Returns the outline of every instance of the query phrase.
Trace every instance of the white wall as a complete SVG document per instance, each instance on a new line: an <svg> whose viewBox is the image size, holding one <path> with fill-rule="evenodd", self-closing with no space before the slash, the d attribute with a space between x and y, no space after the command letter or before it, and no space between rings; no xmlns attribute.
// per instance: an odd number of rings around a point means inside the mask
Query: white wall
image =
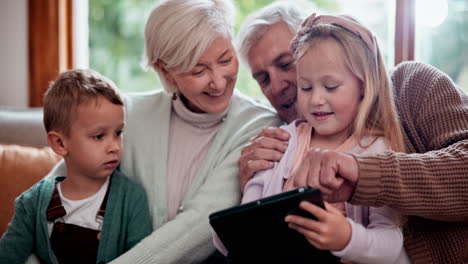
<svg viewBox="0 0 468 264"><path fill-rule="evenodd" d="M0 107L4 106L25 107L28 105L28 64L27 31L27 0L1 0L0 3Z"/></svg>

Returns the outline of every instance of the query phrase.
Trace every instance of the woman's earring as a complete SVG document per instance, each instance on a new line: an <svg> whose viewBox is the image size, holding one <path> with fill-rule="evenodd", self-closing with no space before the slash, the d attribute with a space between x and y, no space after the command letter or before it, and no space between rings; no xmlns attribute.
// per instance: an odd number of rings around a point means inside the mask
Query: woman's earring
<svg viewBox="0 0 468 264"><path fill-rule="evenodd" d="M177 100L177 93L173 93L172 99L173 101Z"/></svg>

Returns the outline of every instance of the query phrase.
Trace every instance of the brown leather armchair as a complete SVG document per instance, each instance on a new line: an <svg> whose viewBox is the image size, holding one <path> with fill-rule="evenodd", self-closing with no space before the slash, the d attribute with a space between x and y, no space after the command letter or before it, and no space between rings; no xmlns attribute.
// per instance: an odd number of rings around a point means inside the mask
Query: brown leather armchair
<svg viewBox="0 0 468 264"><path fill-rule="evenodd" d="M42 122L42 109L0 109L0 236L6 231L7 227L14 213L14 199L37 182L41 180L61 158L46 146L46 134Z"/></svg>

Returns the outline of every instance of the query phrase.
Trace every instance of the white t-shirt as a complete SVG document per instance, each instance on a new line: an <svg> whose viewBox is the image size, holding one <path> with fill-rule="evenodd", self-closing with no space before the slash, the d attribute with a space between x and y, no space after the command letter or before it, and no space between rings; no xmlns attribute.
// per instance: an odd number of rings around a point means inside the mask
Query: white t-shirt
<svg viewBox="0 0 468 264"><path fill-rule="evenodd" d="M70 200L64 197L61 190L61 182L57 183L57 188L59 193L62 204L67 214L61 218L58 218L53 221L57 222L64 222L68 224L72 224L88 228L95 230L101 230L102 228L103 221L102 221L96 217L97 213L100 208L108 188L110 175L105 182L97 192L91 196L81 200ZM52 221L48 221L48 232L50 237L53 228L54 222Z"/></svg>

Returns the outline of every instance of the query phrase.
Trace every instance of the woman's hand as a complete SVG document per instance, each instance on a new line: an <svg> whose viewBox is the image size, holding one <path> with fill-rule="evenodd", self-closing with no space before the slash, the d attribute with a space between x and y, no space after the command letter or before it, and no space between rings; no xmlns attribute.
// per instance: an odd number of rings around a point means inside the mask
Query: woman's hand
<svg viewBox="0 0 468 264"><path fill-rule="evenodd" d="M309 202L304 201L300 203L300 208L314 215L318 220L314 220L296 215L288 215L284 220L289 223L289 227L304 235L308 242L318 249L339 251L344 249L351 239L351 226L341 211L335 208L329 204L325 203L326 210L323 209Z"/></svg>
<svg viewBox="0 0 468 264"><path fill-rule="evenodd" d="M250 140L247 146L243 148L239 162L240 186L242 193L246 184L252 177L255 173L259 171L273 168L275 162L279 161L282 157L287 148L289 138L289 134L284 129L273 127L263 128L260 134Z"/></svg>

